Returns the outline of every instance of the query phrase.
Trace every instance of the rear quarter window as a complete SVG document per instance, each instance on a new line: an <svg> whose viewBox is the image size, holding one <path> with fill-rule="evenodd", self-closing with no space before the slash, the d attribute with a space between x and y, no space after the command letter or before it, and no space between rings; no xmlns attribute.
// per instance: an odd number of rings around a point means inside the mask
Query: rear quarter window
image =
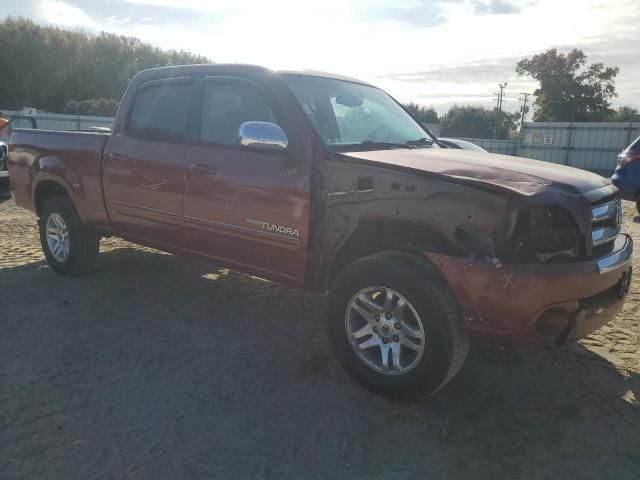
<svg viewBox="0 0 640 480"><path fill-rule="evenodd" d="M127 126L127 133L134 138L162 142L181 142L187 139L189 106L191 91L191 79L168 79L164 80L147 82L139 87L132 105Z"/></svg>

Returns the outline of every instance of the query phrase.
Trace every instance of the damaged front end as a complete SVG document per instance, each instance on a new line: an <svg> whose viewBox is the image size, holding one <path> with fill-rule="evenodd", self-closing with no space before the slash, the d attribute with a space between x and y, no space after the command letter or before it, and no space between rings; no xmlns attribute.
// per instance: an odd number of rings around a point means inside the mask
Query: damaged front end
<svg viewBox="0 0 640 480"><path fill-rule="evenodd" d="M575 218L567 209L559 205L549 204L537 204L524 209L512 211L506 228L504 241L501 249L503 258L511 263L526 263L564 261L580 257L585 254L584 234L580 230Z"/></svg>
<svg viewBox="0 0 640 480"><path fill-rule="evenodd" d="M589 173L529 164L518 165L524 159L477 157L462 170L440 152L396 152L366 152L322 160L317 171L319 197L314 224L317 237L311 241L320 248L311 260L316 284L326 288L341 269L358 258L381 251L402 250L420 252L438 267L456 296L468 330L502 344L527 345L561 343L587 334L613 318L621 306L630 278L631 239L620 232L620 203L616 189ZM532 171L528 174L505 169L511 165ZM488 160L498 164L500 168L484 165ZM548 177L532 175L537 168Z"/></svg>
<svg viewBox="0 0 640 480"><path fill-rule="evenodd" d="M562 206L550 204L539 205L535 204L521 209L511 209L507 215L507 219L502 230L488 231L474 224L461 224L454 229L454 237L459 246L463 248L468 255L487 259L495 263L499 261L515 264L558 262L567 261L585 254L584 237L573 215Z"/></svg>
<svg viewBox="0 0 640 480"><path fill-rule="evenodd" d="M632 272L630 262L633 245L629 236L620 233L621 207L617 195L606 189L605 195L592 203L584 196L587 207L574 200L564 204L528 202L511 208L501 231L493 234L458 226L459 236L468 246L467 256L455 256L425 251L425 256L439 268L458 298L468 329L492 341L512 345L561 344L587 335L615 317L628 290Z"/></svg>

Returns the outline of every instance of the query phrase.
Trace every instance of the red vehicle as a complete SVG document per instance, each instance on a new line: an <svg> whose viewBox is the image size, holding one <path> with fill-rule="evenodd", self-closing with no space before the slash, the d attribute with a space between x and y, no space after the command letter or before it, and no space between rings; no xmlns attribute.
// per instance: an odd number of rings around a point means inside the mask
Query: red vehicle
<svg viewBox="0 0 640 480"><path fill-rule="evenodd" d="M602 177L580 170L526 159L442 148L427 130L386 93L360 81L314 73L274 72L257 66L209 65L160 68L141 72L132 81L121 102L112 133L17 130L10 139L8 165L15 202L37 213L43 250L52 269L67 276L84 273L95 264L101 237L116 236L171 252L189 254L291 286L328 291L328 326L332 345L346 370L367 388L389 396L407 398L433 393L449 381L461 367L468 350L467 332L508 345L562 344L586 335L614 317L621 307L631 276L632 239L620 232L621 210L617 189Z"/></svg>

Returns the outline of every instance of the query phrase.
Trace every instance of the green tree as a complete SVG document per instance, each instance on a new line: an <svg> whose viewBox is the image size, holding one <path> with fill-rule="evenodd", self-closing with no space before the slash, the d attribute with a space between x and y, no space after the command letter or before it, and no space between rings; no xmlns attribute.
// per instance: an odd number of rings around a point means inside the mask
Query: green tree
<svg viewBox="0 0 640 480"><path fill-rule="evenodd" d="M495 136L495 117L491 111L481 107L473 106L462 106L454 105L441 119L442 136L478 138L491 138Z"/></svg>
<svg viewBox="0 0 640 480"><path fill-rule="evenodd" d="M521 108L516 112L501 112L500 132L499 139L514 139L518 138L518 131L520 123L521 117ZM494 112L496 111L494 108Z"/></svg>
<svg viewBox="0 0 640 480"><path fill-rule="evenodd" d="M204 63L211 62L207 58L182 51L163 51L135 38L106 33L93 34L79 30L70 31L50 26L41 26L27 19L9 17L0 23L0 107L18 109L29 106L44 110L59 112L67 108L68 102L104 99L117 102L121 97L130 79L142 69L170 65Z"/></svg>
<svg viewBox="0 0 640 480"><path fill-rule="evenodd" d="M640 111L634 107L628 106L621 106L617 110L613 112L609 120L613 122L640 122Z"/></svg>
<svg viewBox="0 0 640 480"><path fill-rule="evenodd" d="M438 123L439 121L437 113L432 107L427 107L413 102L403 103L403 107L411 113L420 121L424 123Z"/></svg>
<svg viewBox="0 0 640 480"><path fill-rule="evenodd" d="M611 116L611 99L617 95L615 89L615 78L619 71L619 67L606 67L601 63L588 64L586 55L580 50L575 49L567 54L559 54L555 48L527 59L523 59L516 65L516 72L520 75L527 75L538 81L541 85L535 91L536 99L533 120L538 121L604 121Z"/></svg>
<svg viewBox="0 0 640 480"><path fill-rule="evenodd" d="M80 115L101 116L114 116L117 110L119 103L117 100L113 99L97 98L99 99L93 99L78 101L73 100L67 102L63 108L61 113L64 113Z"/></svg>
<svg viewBox="0 0 640 480"><path fill-rule="evenodd" d="M479 106L464 106L454 105L441 119L442 136L474 138L495 138L497 109L490 110ZM516 112L511 113L502 111L500 115L500 139L510 138L517 129L520 113Z"/></svg>

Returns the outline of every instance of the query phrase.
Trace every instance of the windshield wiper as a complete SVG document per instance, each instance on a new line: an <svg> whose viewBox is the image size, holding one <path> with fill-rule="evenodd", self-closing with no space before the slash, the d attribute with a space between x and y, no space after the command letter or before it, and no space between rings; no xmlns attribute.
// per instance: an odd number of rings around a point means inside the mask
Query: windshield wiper
<svg viewBox="0 0 640 480"><path fill-rule="evenodd" d="M412 144L406 143L401 143L389 142L367 139L356 145L359 146L376 146L392 148L397 148L412 149L416 147Z"/></svg>
<svg viewBox="0 0 640 480"><path fill-rule="evenodd" d="M406 142L406 144L412 146L416 146L425 145L430 146L434 144L433 140L427 137L422 137L422 138L415 140L410 140Z"/></svg>

